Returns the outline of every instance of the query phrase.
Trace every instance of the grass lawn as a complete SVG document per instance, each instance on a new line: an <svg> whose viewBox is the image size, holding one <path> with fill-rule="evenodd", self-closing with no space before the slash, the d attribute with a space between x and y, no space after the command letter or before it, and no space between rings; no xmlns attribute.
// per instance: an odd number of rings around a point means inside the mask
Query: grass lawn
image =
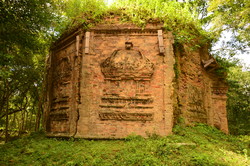
<svg viewBox="0 0 250 166"><path fill-rule="evenodd" d="M214 128L202 124L198 124L193 127L182 127L177 125L174 129L174 134L166 137L160 137L156 135L152 135L146 139L132 134L123 140L100 140L68 139L70 140L51 138L46 138L43 133L35 133L17 140L0 145L0 165L21 165L25 166L42 165L70 165L75 166L79 165L94 166L110 166L108 165L127 166L131 165L156 166L164 165L175 166L204 166L208 165L215 166L249 166L250 162L249 158L250 154L250 136L236 136L226 135Z"/></svg>

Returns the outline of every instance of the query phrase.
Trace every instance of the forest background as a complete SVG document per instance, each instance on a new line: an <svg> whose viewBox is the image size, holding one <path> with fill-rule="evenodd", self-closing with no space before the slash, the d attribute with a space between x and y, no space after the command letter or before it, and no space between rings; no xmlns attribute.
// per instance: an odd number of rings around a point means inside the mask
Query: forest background
<svg viewBox="0 0 250 166"><path fill-rule="evenodd" d="M43 130L42 121L44 94L44 80L46 55L48 55L50 46L65 32L80 24L87 28L101 21L104 16L111 12L121 12L121 7L125 13L124 21L131 21L139 26L143 27L149 19L157 19L163 21L165 30L172 31L175 37L175 45L191 42L194 38L202 36L203 40L195 46L197 47L205 43L211 43L211 48L210 53L214 56L222 67L217 71L222 73L227 72L227 81L230 87L227 95L228 99L227 105L229 128L231 134L238 135L250 135L250 68L234 57L240 54L244 54L249 56L250 40L250 1L246 0L189 0L185 1L163 0L118 0L108 5L108 1L94 0L2 0L0 2L0 115L0 138L8 141L9 137L19 136L34 131ZM225 42L222 34L231 34Z"/></svg>

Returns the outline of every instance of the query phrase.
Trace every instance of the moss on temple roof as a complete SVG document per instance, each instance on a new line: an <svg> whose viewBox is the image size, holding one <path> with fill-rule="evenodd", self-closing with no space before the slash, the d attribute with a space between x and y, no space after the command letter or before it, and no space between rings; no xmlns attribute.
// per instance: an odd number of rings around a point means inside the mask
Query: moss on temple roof
<svg viewBox="0 0 250 166"><path fill-rule="evenodd" d="M135 24L143 29L147 23L158 22L163 23L164 30L168 31L172 31L175 37L175 43L187 44L191 42L191 44L202 45L209 42L210 43L212 39L210 34L202 28L202 25L195 10L192 10L191 6L187 3L183 3L174 1L154 0L138 0L134 1L130 0L117 0L112 6L108 6L101 0L84 0L82 7L79 3L76 11L75 8L77 4L73 4L70 6L68 6L68 20L67 27L65 31L67 32L71 31L77 27L81 27L87 29L95 25L104 21L104 18L119 16L121 22L131 22Z"/></svg>

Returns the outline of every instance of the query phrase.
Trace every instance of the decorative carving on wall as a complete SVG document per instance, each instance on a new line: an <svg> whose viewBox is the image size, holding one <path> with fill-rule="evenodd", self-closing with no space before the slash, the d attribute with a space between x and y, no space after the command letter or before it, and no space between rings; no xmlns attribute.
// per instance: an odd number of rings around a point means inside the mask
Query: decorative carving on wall
<svg viewBox="0 0 250 166"><path fill-rule="evenodd" d="M54 109L53 107L57 107L57 105L64 105L68 102L70 94L69 94L68 90L70 86L70 82L71 78L72 68L69 57L65 56L65 54L63 54L62 56L55 66L55 68L53 72L53 94L52 109ZM60 57L60 53L59 56Z"/></svg>
<svg viewBox="0 0 250 166"><path fill-rule="evenodd" d="M118 50L114 51L112 55L106 59L102 64L101 62L101 69L105 77L105 79L117 80L122 79L149 79L153 75L154 67L153 63L150 62L146 57L142 55L140 51L134 50L132 48L132 43L128 42L126 42L126 49L124 50Z"/></svg>
<svg viewBox="0 0 250 166"><path fill-rule="evenodd" d="M72 70L72 67L71 66L69 57L62 57L59 61L57 65L56 64L55 69L53 73L53 74L55 77L55 79L57 79L61 81L61 82L65 82L69 80L70 74Z"/></svg>
<svg viewBox="0 0 250 166"><path fill-rule="evenodd" d="M69 118L69 116L65 113L59 113L55 114L50 114L50 117L51 121L65 121L66 119L66 122Z"/></svg>
<svg viewBox="0 0 250 166"><path fill-rule="evenodd" d="M151 113L127 113L123 112L121 113L99 113L99 116L101 120L111 120L128 121L152 121L153 119L153 114Z"/></svg>
<svg viewBox="0 0 250 166"><path fill-rule="evenodd" d="M99 106L102 108L125 109L153 109L153 99L149 90L150 88L150 80L153 74L154 70L154 66L152 62L140 53L140 51L134 50L132 49L133 45L131 42L125 42L125 50L117 50L101 64L101 70L104 75L105 79L105 86L103 90L103 96L101 99L101 103Z"/></svg>
<svg viewBox="0 0 250 166"><path fill-rule="evenodd" d="M153 104L153 98L151 97L122 97L108 96L104 96L106 97L102 97L102 105L101 103L100 107L105 108L131 108L144 109L153 108L152 102Z"/></svg>
<svg viewBox="0 0 250 166"><path fill-rule="evenodd" d="M72 66L70 58L70 54L76 53L69 50L65 51L60 51L55 54L56 60L57 60L54 65L53 67L52 80L52 88L53 86L52 93L52 98L50 110L49 118L51 122L51 125L53 125L52 130L56 131L57 132L65 132L69 129L68 128L56 127L58 125L66 125L69 120L69 115L71 95L70 93L71 91L71 84L72 70Z"/></svg>
<svg viewBox="0 0 250 166"><path fill-rule="evenodd" d="M206 123L207 119L207 113L204 106L204 93L201 88L198 88L192 85L188 85L188 99L189 97L188 104L188 109L190 121L194 121L199 122Z"/></svg>
<svg viewBox="0 0 250 166"><path fill-rule="evenodd" d="M212 87L212 93L218 95L226 95L228 90L228 88L226 87Z"/></svg>

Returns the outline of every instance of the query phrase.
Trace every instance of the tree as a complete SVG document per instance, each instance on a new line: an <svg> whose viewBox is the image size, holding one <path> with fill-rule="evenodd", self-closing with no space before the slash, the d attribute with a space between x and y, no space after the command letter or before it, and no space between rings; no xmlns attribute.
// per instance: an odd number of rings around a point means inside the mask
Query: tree
<svg viewBox="0 0 250 166"><path fill-rule="evenodd" d="M250 46L250 1L246 0L210 0L209 3L208 11L211 12L212 16L212 31L213 31L215 35L219 37L223 31L227 31L232 32L232 37L231 41L227 43L230 49L231 48L237 48L234 50L241 50L246 51Z"/></svg>
<svg viewBox="0 0 250 166"><path fill-rule="evenodd" d="M0 101L0 125L2 125L1 120L5 117L6 135L6 139L8 135L8 126L9 120L8 116L17 112L25 111L33 105L37 104L39 94L43 76L43 72L45 57L48 48L52 40L52 34L51 32L52 24L57 17L56 12L56 5L55 1L49 0L2 0L0 3L0 14L1 18L0 27Z"/></svg>
<svg viewBox="0 0 250 166"><path fill-rule="evenodd" d="M138 25L143 26L152 19L165 22L164 29L173 31L176 42L190 42L195 38L202 36L200 44L211 40L208 33L202 29L202 25L209 23L212 18L212 23L215 25L212 30L218 39L222 31L229 30L233 32L234 36L234 40L230 44L230 48L237 48L245 49L249 44L249 32L250 28L249 23L250 5L250 1L244 0L210 0L208 5L206 0L175 1L165 0L117 0L113 7L107 8L103 0L69 0L65 1L49 0L2 0L0 3L0 71L0 128L5 124L6 128L6 138L8 135L8 127L11 120L11 116L21 112L23 116L28 113L40 115L41 106L38 101L41 103L43 74L45 58L52 41L67 29L80 24L91 26L91 24L100 21L102 17L106 14L108 10L114 12L124 12L122 15L124 21L131 21ZM243 96L247 97L245 92L240 89L238 94L237 88L242 87L241 82L245 82L240 78L235 76L230 77L229 81L234 89L229 90L229 101L235 97L239 99ZM232 113L239 108L234 101L228 108ZM235 73L241 73L235 69ZM210 13L206 12L208 7ZM248 108L246 104L243 108Z"/></svg>
<svg viewBox="0 0 250 166"><path fill-rule="evenodd" d="M229 85L230 85L228 93L228 98L227 105L228 115L229 127L231 134L250 134L250 71L242 71L242 67L238 66L234 66L236 67L231 67L229 68L228 79Z"/></svg>
<svg viewBox="0 0 250 166"><path fill-rule="evenodd" d="M208 10L211 14L212 18L212 30L217 38L221 36L221 34L227 32L227 35L231 35L231 38L226 41L223 41L216 53L223 57L231 58L236 54L241 52L245 53L249 51L250 43L250 1L246 0L210 0ZM250 116L250 75L249 68L244 70L241 64L237 63L233 63L226 59L220 58L219 62L222 62L222 66L227 69L228 76L227 78L229 85L228 97L227 104L229 127L230 133L235 134L249 134L250 132L249 128L250 120L249 122Z"/></svg>
<svg viewBox="0 0 250 166"><path fill-rule="evenodd" d="M238 135L243 134L245 135L250 134L250 68L245 66L246 65L242 64L237 60L231 60L219 56L215 56L222 68L216 71L219 73L227 73L227 80L229 87L227 95L228 99L227 100L227 105L228 121L230 134Z"/></svg>

